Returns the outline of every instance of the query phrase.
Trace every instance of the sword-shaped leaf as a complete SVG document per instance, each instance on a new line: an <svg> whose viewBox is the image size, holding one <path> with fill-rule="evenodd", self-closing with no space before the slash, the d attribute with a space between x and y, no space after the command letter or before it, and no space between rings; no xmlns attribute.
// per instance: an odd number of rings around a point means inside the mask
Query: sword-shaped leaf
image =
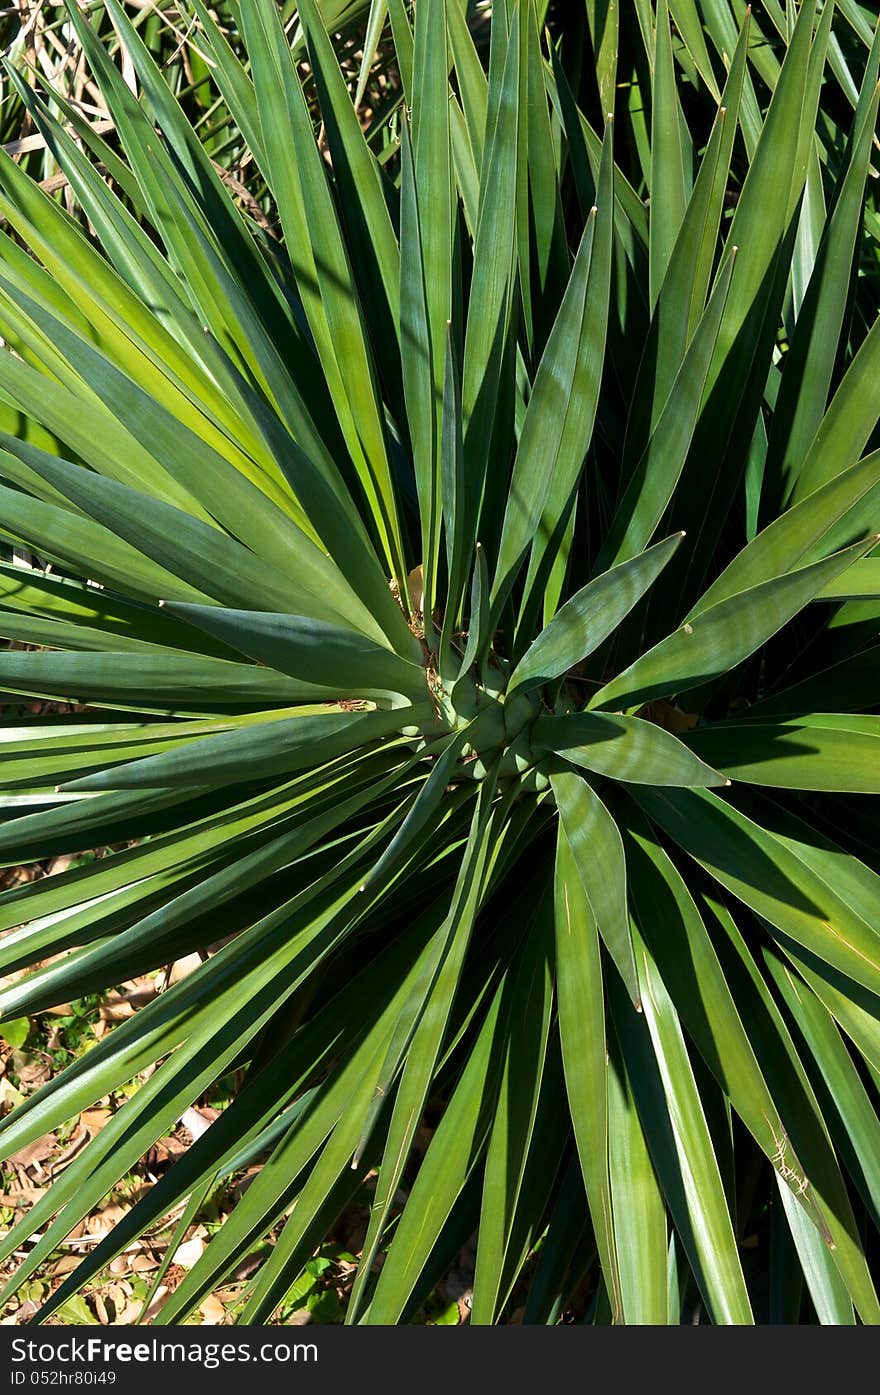
<svg viewBox="0 0 880 1395"><path fill-rule="evenodd" d="M563 772L551 775L551 783L562 827L568 840L583 890L603 940L636 1006L641 1003L632 946L627 901L626 868L622 841L616 823L603 802L585 779L574 773Z"/></svg>
<svg viewBox="0 0 880 1395"><path fill-rule="evenodd" d="M779 788L880 793L880 717L823 716L812 715L780 722L734 721L703 727L686 735L688 747L737 780Z"/></svg>
<svg viewBox="0 0 880 1395"><path fill-rule="evenodd" d="M574 849L561 822L558 830L554 884L557 992L559 1003L559 1028L567 1095L582 1174L605 1282L618 1320L624 1316L609 1165L609 1070L606 1037L603 977L598 929L592 907L584 888Z"/></svg>
<svg viewBox="0 0 880 1395"><path fill-rule="evenodd" d="M190 606L172 602L165 608L223 642L231 650L248 656L262 665L330 690L337 688L342 697L371 697L376 693L402 693L418 699L426 694L425 670L360 634L304 615L287 614L222 607Z"/></svg>
<svg viewBox="0 0 880 1395"><path fill-rule="evenodd" d="M620 781L652 785L693 786L723 786L730 783L726 777L699 758L671 733L648 721L616 714L578 712L567 715L540 714L530 729L530 740L537 749L555 752L571 764Z"/></svg>
<svg viewBox="0 0 880 1395"><path fill-rule="evenodd" d="M681 543L683 535L679 533L655 545L639 555L611 569L588 583L564 604L529 648L514 670L508 682L508 693L520 687L534 687L560 677L599 647L617 628L654 582Z"/></svg>
<svg viewBox="0 0 880 1395"><path fill-rule="evenodd" d="M826 585L875 544L875 537L825 559L737 593L698 613L596 693L590 700L590 707L620 706L688 690L726 673L751 654L795 616Z"/></svg>

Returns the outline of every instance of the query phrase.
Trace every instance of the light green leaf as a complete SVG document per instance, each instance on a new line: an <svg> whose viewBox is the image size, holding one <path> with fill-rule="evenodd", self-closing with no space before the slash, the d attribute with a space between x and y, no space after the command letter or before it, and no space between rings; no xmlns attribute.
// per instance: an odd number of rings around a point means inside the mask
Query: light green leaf
<svg viewBox="0 0 880 1395"><path fill-rule="evenodd" d="M695 761L686 747L671 733L647 721L615 714L578 712L567 715L541 714L531 728L530 739L535 748L554 751L570 763L617 780L653 785L716 786L729 784L725 776L699 759Z"/></svg>
<svg viewBox="0 0 880 1395"><path fill-rule="evenodd" d="M687 746L737 780L780 788L880 793L880 717L812 716L780 722L729 721L687 733Z"/></svg>

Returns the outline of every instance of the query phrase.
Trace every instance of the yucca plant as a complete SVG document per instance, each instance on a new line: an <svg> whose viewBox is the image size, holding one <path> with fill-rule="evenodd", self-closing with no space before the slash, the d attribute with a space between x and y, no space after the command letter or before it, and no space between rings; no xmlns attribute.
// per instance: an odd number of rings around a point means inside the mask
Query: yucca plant
<svg viewBox="0 0 880 1395"><path fill-rule="evenodd" d="M137 97L84 17L70 14L115 128L99 137L63 100L17 85L78 201L75 219L8 159L1 160L0 393L64 448L2 436L0 530L38 560L0 568L0 688L74 706L3 726L1 853L6 866L91 847L108 855L0 895L2 1014L17 1019L202 951L201 967L148 1004L2 1121L3 1150L15 1151L133 1079L140 1086L1 1243L6 1257L34 1238L11 1286L20 1285L212 1083L234 1071L234 1100L44 1304L43 1318L182 1203L184 1229L219 1181L251 1163L260 1170L156 1319L179 1322L270 1234L274 1238L241 1306L246 1322L266 1322L352 1197L371 1206L347 1319L376 1324L411 1320L469 1237L478 1235L471 1321L556 1322L583 1291L594 1322L880 1321L874 1278L880 1216L880 843L869 797L880 790L879 483L876 252L864 207L877 118L880 47L858 5L766 5L774 43L755 42L739 3L647 5L586 4L594 66L568 13L523 0L495 4L485 66L459 0L388 5L398 70L379 156L313 0L299 0L309 68L301 66L271 0L241 0L241 57L195 0L205 60L271 195L278 232L255 223L223 182L117 0L106 3L137 80Z"/></svg>

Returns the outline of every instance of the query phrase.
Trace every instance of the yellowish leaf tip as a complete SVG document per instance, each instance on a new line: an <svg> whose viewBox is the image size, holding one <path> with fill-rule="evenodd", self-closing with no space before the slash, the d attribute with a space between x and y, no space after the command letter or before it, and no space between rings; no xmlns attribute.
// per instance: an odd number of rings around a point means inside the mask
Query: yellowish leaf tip
<svg viewBox="0 0 880 1395"><path fill-rule="evenodd" d="M684 530L680 530L678 535L682 538L686 537L686 531Z"/></svg>

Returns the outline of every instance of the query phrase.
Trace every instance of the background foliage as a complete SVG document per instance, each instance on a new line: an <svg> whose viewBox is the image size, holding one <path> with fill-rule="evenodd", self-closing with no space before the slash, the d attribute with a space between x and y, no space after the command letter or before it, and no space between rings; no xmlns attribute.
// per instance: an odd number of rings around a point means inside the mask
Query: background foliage
<svg viewBox="0 0 880 1395"><path fill-rule="evenodd" d="M688 0L462 7L457 0L280 10L269 0L158 12L108 1L68 12L44 5L10 42L0 178L0 476L2 688L50 707L4 720L0 854L9 868L96 849L101 855L0 894L0 1012L16 1025L200 954L200 963L17 1104L0 1128L11 1155L110 1098L109 1118L0 1244L21 1259L6 1294L21 1292L66 1237L209 1092L220 1090L215 1118L44 1300L47 1319L176 1208L183 1237L230 1175L252 1174L155 1320L181 1321L257 1255L235 1312L258 1323L317 1293L326 1319L412 1321L473 1237L472 1321L874 1322L880 1180L877 764L880 585L876 176L879 36L864 5ZM352 1248L326 1250L353 1204L365 1219ZM331 1315L323 1260L345 1274Z"/></svg>

